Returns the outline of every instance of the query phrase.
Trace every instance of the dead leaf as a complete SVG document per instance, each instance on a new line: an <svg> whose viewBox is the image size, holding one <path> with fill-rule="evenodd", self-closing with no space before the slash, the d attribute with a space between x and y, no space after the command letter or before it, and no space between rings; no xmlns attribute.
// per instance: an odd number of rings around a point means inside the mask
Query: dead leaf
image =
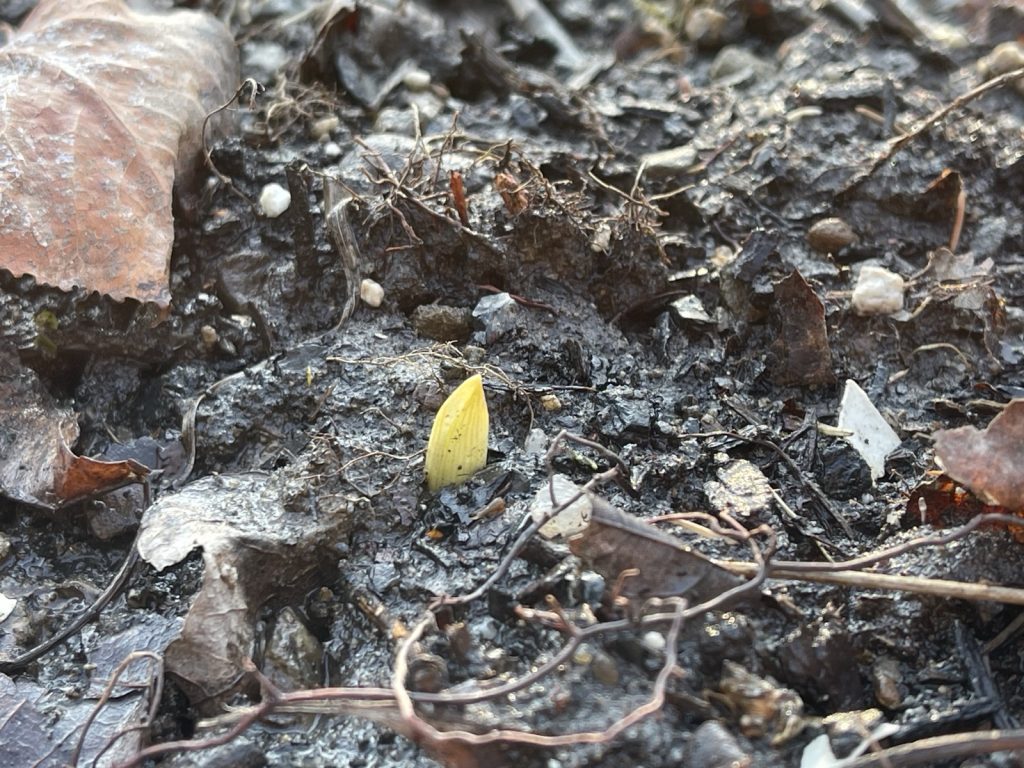
<svg viewBox="0 0 1024 768"><path fill-rule="evenodd" d="M69 448L78 439L79 430L75 415L68 409L60 407L45 390L34 372L21 366L14 350L0 350L0 494L23 503L51 509L141 480L150 471L134 460L108 462L77 456Z"/></svg>
<svg viewBox="0 0 1024 768"><path fill-rule="evenodd" d="M129 298L169 305L168 271L173 238L172 189L176 173L183 184L194 174L202 147L201 132L204 117L230 98L238 79L237 53L230 32L210 15L186 10L160 15L135 13L118 0L42 0L0 55L0 227L0 265L18 276L29 273L41 282L67 290L77 286L122 300Z"/></svg>
<svg viewBox="0 0 1024 768"><path fill-rule="evenodd" d="M814 291L798 271L793 271L789 276L776 283L774 294L774 311L778 319L780 331L772 349L777 361L774 374L776 382L782 385L820 385L834 383L835 377L832 368L832 359L825 321L824 306Z"/></svg>
<svg viewBox="0 0 1024 768"><path fill-rule="evenodd" d="M996 505L1019 511L1024 510L1024 398L1009 403L1000 414L993 419L984 431L970 426L936 432L934 436L936 460L950 477L967 487L987 504Z"/></svg>
<svg viewBox="0 0 1024 768"><path fill-rule="evenodd" d="M17 682L0 673L0 765L15 766L71 765L73 753L85 727L88 731L77 765L115 765L128 759L142 747L143 735L136 726L147 713L148 703L142 691L138 690L106 702L97 717L95 710L97 700L80 696L74 700L29 679L21 678ZM54 708L60 706L60 717L54 717Z"/></svg>
<svg viewBox="0 0 1024 768"><path fill-rule="evenodd" d="M160 571L181 561L193 550L202 548L204 567L203 584L190 609L179 638L170 644L165 655L166 670L177 678L194 703L206 712L218 711L221 703L239 688L243 660L254 653L255 623L259 609L270 602L300 600L305 592L336 569L337 554L332 545L349 529L351 519L344 509L324 510L308 494L310 464L301 460L273 474L258 473L205 477L154 503L143 516L137 545L140 556Z"/></svg>
<svg viewBox="0 0 1024 768"><path fill-rule="evenodd" d="M725 570L678 539L657 529L638 518L618 510L599 497L590 494L592 512L589 525L584 531L570 539L570 549L611 584L617 580L622 572L632 568L639 569L639 574L624 580L621 595L641 600L653 597L687 596L693 604L707 600L740 584L743 580Z"/></svg>

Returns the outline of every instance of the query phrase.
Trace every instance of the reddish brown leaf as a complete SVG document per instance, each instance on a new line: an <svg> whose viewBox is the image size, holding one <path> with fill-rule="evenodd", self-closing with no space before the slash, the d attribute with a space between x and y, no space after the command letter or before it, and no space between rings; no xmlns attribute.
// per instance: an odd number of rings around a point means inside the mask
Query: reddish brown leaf
<svg viewBox="0 0 1024 768"><path fill-rule="evenodd" d="M1014 400L982 430L969 426L935 432L936 460L950 477L967 487L984 502L1020 511L1024 509L1024 400Z"/></svg>
<svg viewBox="0 0 1024 768"><path fill-rule="evenodd" d="M173 234L171 200L176 171L181 182L193 172L202 147L201 132L204 116L225 102L233 92L238 76L237 54L231 36L220 22L205 14L183 11L162 15L133 13L119 0L42 0L9 44L0 51L0 203L0 265L16 275L31 274L40 281L66 290L77 286L122 300L129 297L166 306L169 302L168 273Z"/></svg>
<svg viewBox="0 0 1024 768"><path fill-rule="evenodd" d="M73 413L57 405L43 388L33 372L21 367L12 351L0 350L0 494L25 503L53 509L73 501L140 480L149 470L132 460L108 462L76 456L69 447L78 438L78 426Z"/></svg>

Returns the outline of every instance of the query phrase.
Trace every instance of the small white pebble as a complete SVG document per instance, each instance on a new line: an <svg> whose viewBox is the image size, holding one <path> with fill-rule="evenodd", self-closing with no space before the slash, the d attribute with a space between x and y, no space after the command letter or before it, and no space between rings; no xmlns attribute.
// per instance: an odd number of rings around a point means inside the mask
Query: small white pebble
<svg viewBox="0 0 1024 768"><path fill-rule="evenodd" d="M259 198L259 202L265 216L269 218L275 218L279 216L287 210L291 201L291 196L289 191L277 183L271 183L263 187Z"/></svg>
<svg viewBox="0 0 1024 768"><path fill-rule="evenodd" d="M342 155L342 149L338 143L330 141L323 145L323 151L326 158L335 159Z"/></svg>
<svg viewBox="0 0 1024 768"><path fill-rule="evenodd" d="M360 298L368 305L375 308L380 306L384 297L384 290L382 286L373 280L367 278L362 280L360 287Z"/></svg>
<svg viewBox="0 0 1024 768"><path fill-rule="evenodd" d="M413 92L420 92L426 90L429 86L431 82L431 77L429 73L420 69L413 69L406 73L403 79L403 83L407 89Z"/></svg>
<svg viewBox="0 0 1024 768"><path fill-rule="evenodd" d="M899 312L903 307L904 281L902 277L884 268L869 265L862 267L853 291L852 302L854 311L861 315L879 315Z"/></svg>
<svg viewBox="0 0 1024 768"><path fill-rule="evenodd" d="M317 120L312 123L310 127L310 132L313 138L319 141L325 141L330 139L330 134L340 126L340 121L339 117L332 115Z"/></svg>
<svg viewBox="0 0 1024 768"><path fill-rule="evenodd" d="M655 631L649 631L643 635L642 640L643 645L650 651L656 653L664 652L666 645L666 639L662 633Z"/></svg>
<svg viewBox="0 0 1024 768"><path fill-rule="evenodd" d="M212 346L218 342L219 336L215 328L209 325L203 325L200 330L200 333L203 344L207 346Z"/></svg>
<svg viewBox="0 0 1024 768"><path fill-rule="evenodd" d="M546 411L555 412L561 409L562 405L559 399L556 395L549 393L550 394L541 395L540 400L542 406Z"/></svg>

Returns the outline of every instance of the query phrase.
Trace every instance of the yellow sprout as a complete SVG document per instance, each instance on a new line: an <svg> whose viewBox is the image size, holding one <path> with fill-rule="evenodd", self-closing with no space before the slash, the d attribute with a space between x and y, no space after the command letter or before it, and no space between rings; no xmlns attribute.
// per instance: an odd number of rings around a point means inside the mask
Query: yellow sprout
<svg viewBox="0 0 1024 768"><path fill-rule="evenodd" d="M425 468L428 489L433 492L445 486L463 482L486 465L489 424L489 416L480 374L470 377L454 390L441 406L434 420L426 451Z"/></svg>

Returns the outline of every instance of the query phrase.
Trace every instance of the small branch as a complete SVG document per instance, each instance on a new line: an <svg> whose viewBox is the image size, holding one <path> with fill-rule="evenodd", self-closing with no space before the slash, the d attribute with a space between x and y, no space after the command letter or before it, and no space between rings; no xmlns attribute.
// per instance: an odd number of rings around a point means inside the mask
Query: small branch
<svg viewBox="0 0 1024 768"><path fill-rule="evenodd" d="M1024 66L988 80L935 111L907 133L893 140L888 149L878 155L866 170L857 174L845 185L840 194L846 193L865 181L906 146L947 116L952 111L961 107L987 93L1024 77Z"/></svg>

